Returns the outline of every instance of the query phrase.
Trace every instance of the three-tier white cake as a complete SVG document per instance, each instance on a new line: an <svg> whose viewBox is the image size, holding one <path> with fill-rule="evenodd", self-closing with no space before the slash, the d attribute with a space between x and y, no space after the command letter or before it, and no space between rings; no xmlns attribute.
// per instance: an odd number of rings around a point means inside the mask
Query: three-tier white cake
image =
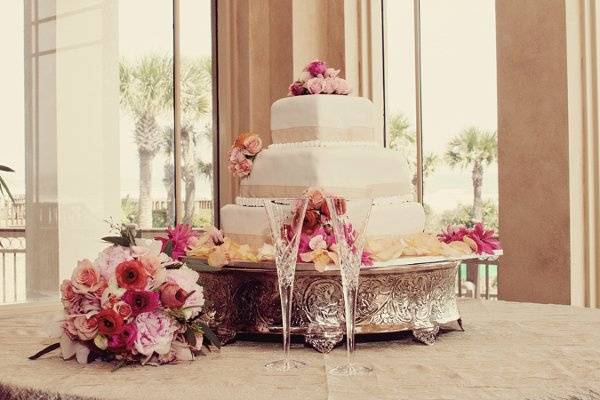
<svg viewBox="0 0 600 400"><path fill-rule="evenodd" d="M241 180L240 195L234 204L224 206L221 210L221 226L225 235L240 243L249 244L256 249L269 240L269 229L266 214L262 206L264 198L299 197L308 187L319 187L330 193L347 198L363 196L368 193L376 198L367 230L370 237L383 237L409 234L423 231L426 217L422 206L412 200L412 191L407 162L401 154L395 151L383 148L380 138L382 133L375 131L375 112L373 103L366 98L335 95L305 95L284 98L275 102L271 109L271 132L273 144L258 154L254 162L251 174Z"/></svg>

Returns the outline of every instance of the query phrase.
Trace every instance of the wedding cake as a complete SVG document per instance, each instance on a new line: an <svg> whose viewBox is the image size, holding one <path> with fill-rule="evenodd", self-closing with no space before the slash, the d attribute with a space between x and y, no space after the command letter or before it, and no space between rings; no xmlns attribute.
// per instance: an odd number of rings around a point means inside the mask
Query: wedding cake
<svg viewBox="0 0 600 400"><path fill-rule="evenodd" d="M252 170L240 180L240 194L234 203L221 208L221 227L225 235L238 242L257 248L269 241L269 228L266 214L262 206L264 199L299 197L306 189L315 187L344 198L360 197L368 194L374 197L374 203L368 227L368 236L374 238L406 235L424 231L425 215L422 205L412 200L412 186L406 159L400 153L383 147L381 141L382 133L375 130L375 109L373 103L366 98L327 94L326 83L304 95L296 95L278 100L271 106L271 129L272 145L257 153L248 167ZM293 84L289 91L295 94ZM304 83L303 88L312 86Z"/></svg>

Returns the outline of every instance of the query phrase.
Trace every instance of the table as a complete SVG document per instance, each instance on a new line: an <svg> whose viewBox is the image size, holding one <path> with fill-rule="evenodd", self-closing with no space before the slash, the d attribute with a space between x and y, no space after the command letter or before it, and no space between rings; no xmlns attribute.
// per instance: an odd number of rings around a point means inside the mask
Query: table
<svg viewBox="0 0 600 400"><path fill-rule="evenodd" d="M261 365L280 356L280 345L273 343L238 342L193 362L156 368L146 367L125 368L111 373L111 366L102 364L78 365L75 361L64 362L53 354L36 361L28 361L27 356L39 350L44 340L39 327L47 321L50 311L58 309L56 305L31 306L24 309L0 309L0 399L111 399L143 400L194 399L349 399L600 399L600 311L564 306L473 300L459 302L466 332L452 331L441 335L434 346L423 346L406 336L401 340L358 344L357 358L376 367L373 376L347 378L329 376L325 371L344 359L344 351L341 347L328 354L320 354L300 345L293 347L293 357L309 363L308 367L296 373L281 374L266 372Z"/></svg>

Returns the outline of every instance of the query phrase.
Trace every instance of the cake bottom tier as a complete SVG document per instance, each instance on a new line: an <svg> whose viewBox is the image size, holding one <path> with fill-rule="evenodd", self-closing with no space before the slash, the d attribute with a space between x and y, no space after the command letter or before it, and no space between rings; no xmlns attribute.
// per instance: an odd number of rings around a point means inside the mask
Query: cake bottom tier
<svg viewBox="0 0 600 400"><path fill-rule="evenodd" d="M372 238L406 235L423 231L425 224L425 214L422 205L416 202L401 202L403 203L374 204L367 229L368 236ZM269 240L269 227L264 207L252 207L232 204L224 206L221 210L221 227L225 235L241 244L248 244L255 249L260 247Z"/></svg>

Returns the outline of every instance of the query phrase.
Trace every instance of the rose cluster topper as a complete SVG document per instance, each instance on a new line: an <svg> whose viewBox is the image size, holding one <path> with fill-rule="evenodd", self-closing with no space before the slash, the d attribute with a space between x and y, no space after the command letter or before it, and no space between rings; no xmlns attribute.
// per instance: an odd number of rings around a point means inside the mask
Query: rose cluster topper
<svg viewBox="0 0 600 400"><path fill-rule="evenodd" d="M256 156L262 149L262 141L258 135L250 133L241 133L236 139L230 151L228 169L235 177L244 177L250 174L253 166L253 161Z"/></svg>
<svg viewBox="0 0 600 400"><path fill-rule="evenodd" d="M295 96L313 94L328 94L347 95L351 93L351 88L346 80L338 76L340 71L333 68L329 68L324 61L314 60L309 63L304 69L300 77L289 86L289 96Z"/></svg>
<svg viewBox="0 0 600 400"><path fill-rule="evenodd" d="M64 280L60 288L64 314L61 324L59 343L50 346L30 358L34 359L59 347L65 360L74 357L83 364L98 359L108 361L119 361L120 365L139 363L163 364L175 361L192 360L200 353L205 335L213 344L219 346L218 340L207 326L208 318L201 313L204 305L203 289L198 283L199 274L180 262L187 250L196 245L199 239L197 234L187 224L168 229L166 237L158 237L157 240L136 238L130 228L122 229L119 236L110 236L102 239L114 244L102 251L94 261L86 259L79 261L70 279Z"/></svg>

